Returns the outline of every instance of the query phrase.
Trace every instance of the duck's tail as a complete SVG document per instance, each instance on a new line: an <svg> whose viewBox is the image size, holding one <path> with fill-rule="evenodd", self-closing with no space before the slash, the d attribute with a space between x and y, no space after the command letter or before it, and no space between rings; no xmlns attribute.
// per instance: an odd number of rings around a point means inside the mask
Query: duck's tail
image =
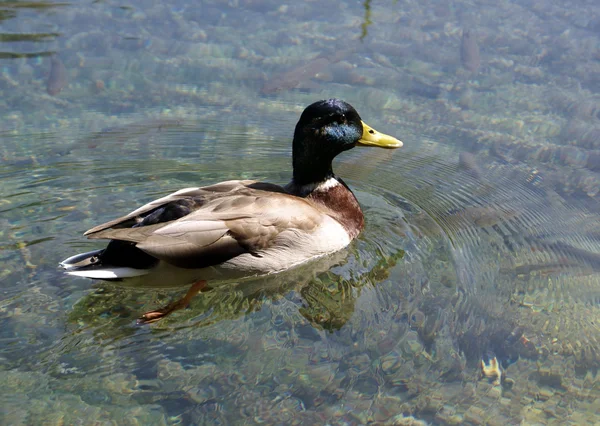
<svg viewBox="0 0 600 426"><path fill-rule="evenodd" d="M118 265L111 262L106 262L103 255L106 249L92 251L75 255L68 258L59 263L59 266L63 268L67 274L94 279L107 280L113 281L131 277L134 277L148 274L149 269L143 268L135 268L127 266Z"/></svg>

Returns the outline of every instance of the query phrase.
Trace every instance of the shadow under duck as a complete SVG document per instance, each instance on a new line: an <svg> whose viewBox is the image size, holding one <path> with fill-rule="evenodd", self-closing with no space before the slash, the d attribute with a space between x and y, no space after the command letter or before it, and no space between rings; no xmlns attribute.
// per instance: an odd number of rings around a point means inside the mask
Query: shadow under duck
<svg viewBox="0 0 600 426"><path fill-rule="evenodd" d="M364 123L352 105L337 99L314 102L304 110L296 126L293 141L293 179L284 187L269 183L247 180L232 180L204 187L186 188L151 202L124 216L87 230L84 235L92 239L111 239L106 248L73 256L59 263L68 274L102 280L121 281L127 285L149 287L193 284L184 297L160 309L145 313L139 320L141 324L156 321L176 310L185 307L197 293L209 288L207 280L219 285L232 280L281 272L344 248L359 234L364 225L363 213L352 191L332 170L332 161L337 155L358 145L398 148L403 143L394 137L379 133Z"/></svg>

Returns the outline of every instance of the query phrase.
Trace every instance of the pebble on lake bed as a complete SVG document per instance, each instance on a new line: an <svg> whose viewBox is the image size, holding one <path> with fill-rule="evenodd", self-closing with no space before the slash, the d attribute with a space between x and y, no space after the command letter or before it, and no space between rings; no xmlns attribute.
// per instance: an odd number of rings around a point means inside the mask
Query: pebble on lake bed
<svg viewBox="0 0 600 426"><path fill-rule="evenodd" d="M488 379L492 380L494 385L498 385L501 383L502 375L501 368L496 357L492 357L487 362L481 359L481 371L484 377L488 378Z"/></svg>

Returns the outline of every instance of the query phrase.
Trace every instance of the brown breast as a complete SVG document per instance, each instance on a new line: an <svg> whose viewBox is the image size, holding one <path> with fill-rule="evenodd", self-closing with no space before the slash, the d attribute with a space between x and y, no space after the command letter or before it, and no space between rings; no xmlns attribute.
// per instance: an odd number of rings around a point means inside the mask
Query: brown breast
<svg viewBox="0 0 600 426"><path fill-rule="evenodd" d="M359 204L356 198L349 188L340 180L339 184L323 189L316 189L306 196L306 199L316 204L330 216L339 222L347 231L352 240L360 233L364 226L364 217Z"/></svg>

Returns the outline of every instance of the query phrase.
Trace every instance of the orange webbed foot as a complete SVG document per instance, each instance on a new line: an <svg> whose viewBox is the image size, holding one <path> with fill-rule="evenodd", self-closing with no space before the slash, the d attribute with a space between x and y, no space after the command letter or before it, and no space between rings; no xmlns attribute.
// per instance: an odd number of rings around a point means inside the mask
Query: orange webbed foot
<svg viewBox="0 0 600 426"><path fill-rule="evenodd" d="M207 287L207 284L205 280L201 280L192 285L184 297L162 308L144 313L137 321L138 324L149 324L160 320L175 311L187 307L194 296Z"/></svg>

